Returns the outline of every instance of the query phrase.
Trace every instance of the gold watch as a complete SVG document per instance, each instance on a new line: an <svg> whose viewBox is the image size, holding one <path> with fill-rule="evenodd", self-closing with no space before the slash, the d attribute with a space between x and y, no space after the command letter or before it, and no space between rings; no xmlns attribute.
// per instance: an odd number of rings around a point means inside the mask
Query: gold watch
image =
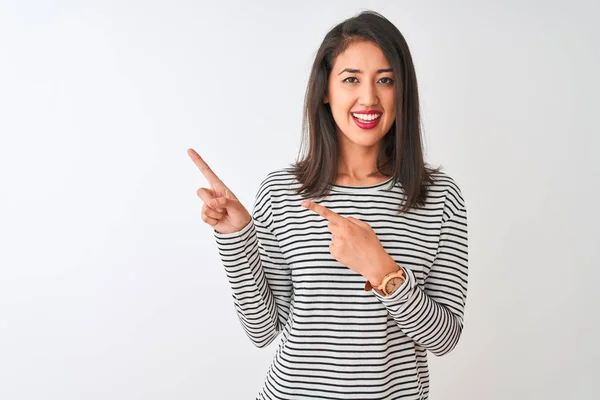
<svg viewBox="0 0 600 400"><path fill-rule="evenodd" d="M377 287L375 289L383 293L386 297L390 295L405 282L406 278L403 268L399 268L399 270L388 274L384 276L380 285ZM367 280L365 287L365 291L369 291L374 288L371 283Z"/></svg>

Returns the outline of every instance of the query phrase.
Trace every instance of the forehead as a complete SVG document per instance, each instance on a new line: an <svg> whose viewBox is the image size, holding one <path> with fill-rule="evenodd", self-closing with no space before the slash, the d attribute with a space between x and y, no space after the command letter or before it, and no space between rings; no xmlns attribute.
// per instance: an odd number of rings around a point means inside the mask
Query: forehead
<svg viewBox="0 0 600 400"><path fill-rule="evenodd" d="M333 72L338 73L345 68L353 68L360 69L366 72L373 71L383 68L390 68L390 65L387 59L379 47L372 42L366 41L357 41L350 44L345 51L339 54L336 58L333 65Z"/></svg>

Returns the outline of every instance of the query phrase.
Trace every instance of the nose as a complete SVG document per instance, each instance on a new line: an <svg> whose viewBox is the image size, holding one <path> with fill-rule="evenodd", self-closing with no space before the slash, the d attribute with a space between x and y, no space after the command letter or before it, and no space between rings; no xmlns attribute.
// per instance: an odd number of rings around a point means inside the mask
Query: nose
<svg viewBox="0 0 600 400"><path fill-rule="evenodd" d="M366 83L361 86L359 102L362 105L366 106L370 106L374 105L378 103L378 98L376 88L372 83Z"/></svg>

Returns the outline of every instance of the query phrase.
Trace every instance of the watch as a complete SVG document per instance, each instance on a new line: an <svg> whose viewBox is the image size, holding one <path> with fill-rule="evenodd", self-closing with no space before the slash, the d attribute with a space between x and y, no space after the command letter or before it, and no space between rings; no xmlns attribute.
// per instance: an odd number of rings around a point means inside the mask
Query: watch
<svg viewBox="0 0 600 400"><path fill-rule="evenodd" d="M381 284L377 287L375 287L376 290L383 293L386 297L390 295L405 282L406 276L403 269L399 267L399 270L388 274L383 277ZM367 279L365 286L365 291L369 291L374 288L372 285Z"/></svg>

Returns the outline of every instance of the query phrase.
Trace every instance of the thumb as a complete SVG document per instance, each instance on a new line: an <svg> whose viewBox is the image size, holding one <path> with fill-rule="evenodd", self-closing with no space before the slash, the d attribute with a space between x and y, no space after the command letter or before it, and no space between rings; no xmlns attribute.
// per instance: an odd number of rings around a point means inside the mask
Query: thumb
<svg viewBox="0 0 600 400"><path fill-rule="evenodd" d="M217 197L210 200L209 205L210 206L214 208L218 208L217 211L222 212L225 207L226 209L228 205L231 205L231 199L226 197Z"/></svg>
<svg viewBox="0 0 600 400"><path fill-rule="evenodd" d="M349 220L356 225L361 226L359 227L365 228L369 227L370 229L370 225L367 223L359 219L352 217L347 217L348 221Z"/></svg>
<svg viewBox="0 0 600 400"><path fill-rule="evenodd" d="M231 191L227 188L225 188L225 192L224 197L230 200L232 200L239 201L239 200L232 191Z"/></svg>

